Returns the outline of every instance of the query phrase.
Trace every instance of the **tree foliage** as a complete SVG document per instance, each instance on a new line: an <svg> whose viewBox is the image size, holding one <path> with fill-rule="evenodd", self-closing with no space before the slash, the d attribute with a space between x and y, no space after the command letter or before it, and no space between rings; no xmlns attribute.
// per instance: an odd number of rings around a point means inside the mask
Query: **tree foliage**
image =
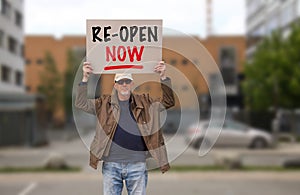
<svg viewBox="0 0 300 195"><path fill-rule="evenodd" d="M79 74L82 75L82 70L80 69L78 69L80 64L81 64L82 59L84 58L85 52L75 51L71 49L70 48L67 52L67 68L64 74L64 101L65 111L67 119L70 119L72 116L72 91L75 78L77 70L78 72L79 70Z"/></svg>
<svg viewBox="0 0 300 195"><path fill-rule="evenodd" d="M47 104L47 108L50 113L53 114L60 105L61 107L62 95L62 77L58 70L57 71L57 66L55 61L53 57L50 52L46 52L45 54L44 61L45 69L41 72L40 77L40 81L39 93L45 95Z"/></svg>
<svg viewBox="0 0 300 195"><path fill-rule="evenodd" d="M270 108L278 109L279 108L299 108L300 104L300 27L300 23L295 23L290 33L287 37L284 37L281 31L275 31L269 36L264 38L260 44L259 44L251 62L246 63L245 68L245 80L243 83L243 91L245 95L245 103L248 108L254 110L266 110Z"/></svg>
<svg viewBox="0 0 300 195"><path fill-rule="evenodd" d="M65 111L67 118L71 117L72 113L72 93L73 83L75 76L77 64L79 64L78 60L72 50L68 50L67 53L67 68L64 75L64 101Z"/></svg>

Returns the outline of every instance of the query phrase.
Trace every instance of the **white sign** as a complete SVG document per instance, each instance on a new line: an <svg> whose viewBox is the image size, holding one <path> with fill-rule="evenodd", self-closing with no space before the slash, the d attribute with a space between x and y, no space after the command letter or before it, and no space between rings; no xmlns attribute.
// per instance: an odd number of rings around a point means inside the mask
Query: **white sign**
<svg viewBox="0 0 300 195"><path fill-rule="evenodd" d="M120 73L126 72L129 73L154 73L154 67L158 62L162 60L162 20L87 20L86 49L87 61L91 62L95 73L103 74Z"/></svg>

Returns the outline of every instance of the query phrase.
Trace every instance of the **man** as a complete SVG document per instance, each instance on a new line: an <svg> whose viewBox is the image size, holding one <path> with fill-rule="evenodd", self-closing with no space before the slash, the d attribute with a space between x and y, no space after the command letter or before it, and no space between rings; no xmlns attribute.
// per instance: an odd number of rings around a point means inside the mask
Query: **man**
<svg viewBox="0 0 300 195"><path fill-rule="evenodd" d="M79 84L75 102L75 106L89 113L95 114L98 119L95 136L90 148L90 165L97 170L97 165L100 160L103 160L102 169L104 194L115 195L121 194L123 187L123 180L125 182L128 194L145 194L148 176L146 165L146 158L151 157L155 159L162 173L168 171L170 167L168 162L164 139L160 128L159 115L160 111L174 106L174 95L171 86L171 82L170 78L166 77L166 67L164 62L160 62L154 67L154 72L159 73L161 82L162 92L162 97L156 100L153 99L147 94L138 95L131 92L134 84L133 79L131 74L116 74L113 92L111 95L104 95L94 100L87 99L87 84L89 76L93 71L91 64L88 62L83 63L83 78L81 83Z"/></svg>

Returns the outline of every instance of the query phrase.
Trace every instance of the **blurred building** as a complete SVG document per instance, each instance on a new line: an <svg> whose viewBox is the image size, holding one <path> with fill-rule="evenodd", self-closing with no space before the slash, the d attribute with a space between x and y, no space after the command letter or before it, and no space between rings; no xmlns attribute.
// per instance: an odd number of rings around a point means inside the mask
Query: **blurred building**
<svg viewBox="0 0 300 195"><path fill-rule="evenodd" d="M39 94L39 89L41 86L41 75L45 68L45 58L46 52L49 52L53 58L58 71L64 80L64 74L68 67L68 52L71 51L76 55L81 57L77 58L80 59L78 63L74 64L74 66L78 66L83 58L85 57L85 37L81 36L67 36L60 39L50 36L44 36L28 35L25 39L25 46L26 68L26 80L25 80L27 92L31 94ZM59 108L54 114L53 119L54 124L61 124L65 122L66 118L65 114L64 105L62 101ZM64 93L63 91L55 93Z"/></svg>
<svg viewBox="0 0 300 195"><path fill-rule="evenodd" d="M274 30L278 29L282 29L285 36L290 32L290 24L299 19L300 15L300 1L298 0L246 0L246 10L247 14L246 18L247 50L247 58L250 59L255 51L257 45L263 37L270 35Z"/></svg>
<svg viewBox="0 0 300 195"><path fill-rule="evenodd" d="M23 10L24 4L23 0L0 0L0 145L33 145L37 140L35 111L36 103L36 97L26 93L24 85L25 76L24 75L25 70L24 61L24 19Z"/></svg>
<svg viewBox="0 0 300 195"><path fill-rule="evenodd" d="M180 109L184 110L195 109L195 102L190 101L190 95L196 94L202 109L209 109L210 104L209 87L213 81L216 73L216 67L219 67L224 80L227 96L227 102L230 107L242 107L242 99L239 84L243 69L243 64L245 60L245 38L242 36L211 36L206 39L201 39L197 37L164 36L163 41L163 60L170 66L167 72L173 79L173 86L176 93L176 105L174 109ZM67 52L70 50L81 56L80 60L83 60L85 56L85 36L66 36L60 39L49 36L26 36L25 46L26 68L26 88L29 93L37 93L40 85L40 73L44 68L44 61L45 52L49 51L54 58L60 73L66 72L67 62ZM160 92L160 88L157 75L150 74L146 75L135 75L135 82L139 85L134 89L138 93L150 93L151 96L159 96ZM107 83L113 83L113 79L114 75L103 75L99 78L97 76L90 78L94 86L98 85L99 91L94 94L90 94L90 96L98 96L98 93L111 93L113 85L107 85ZM58 119L64 119L64 111L63 107L56 115ZM195 66L200 67L200 71Z"/></svg>

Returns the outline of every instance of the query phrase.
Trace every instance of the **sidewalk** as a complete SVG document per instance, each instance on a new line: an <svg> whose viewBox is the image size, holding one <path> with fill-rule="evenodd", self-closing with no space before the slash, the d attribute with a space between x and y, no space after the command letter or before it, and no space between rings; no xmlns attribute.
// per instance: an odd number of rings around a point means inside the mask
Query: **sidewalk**
<svg viewBox="0 0 300 195"><path fill-rule="evenodd" d="M50 155L58 154L56 155L62 155L68 165L73 166L82 167L88 163L88 149L80 138L79 138L77 130L66 129L68 130L54 130L47 132L49 140L49 144L44 146L36 147L30 147L26 146L24 147L20 146L0 147L0 167L40 167L44 166L45 162Z"/></svg>
<svg viewBox="0 0 300 195"><path fill-rule="evenodd" d="M276 195L288 194L289 195L299 195L300 172L251 172L227 171L215 172L168 172L164 174L150 172L147 187L147 194L163 195L167 194L180 195L184 194L187 195L210 194L210 195L221 194L229 195L240 194L246 195L251 194ZM2 194L11 195L22 195L26 194L30 195L77 194L102 194L102 175L98 172L94 172L95 174L82 172L78 173L29 173L7 174L0 174L0 188ZM123 195L127 194L124 186Z"/></svg>
<svg viewBox="0 0 300 195"><path fill-rule="evenodd" d="M62 156L68 165L72 166L81 167L87 171L93 170L88 166L89 162L89 154L88 143L83 143L92 139L93 133L86 134L82 139L80 139L76 130L74 131L67 130L62 132L56 131L49 132L49 134L51 141L48 146L32 148L33 147L4 147L0 148L0 167L39 167L44 166L46 160L50 155L57 154ZM243 164L247 165L276 166L280 166L287 159L291 159L300 158L300 143L284 143L275 149L256 150L242 149L232 149L228 148L224 149L213 149L206 157L199 157L197 151L190 149L187 150L171 163L171 165L182 165L186 166L191 165L213 165L215 162L215 156L221 156L240 155L243 159ZM168 152L171 154L177 151L176 147L174 146L168 148ZM181 144L181 138L178 138L178 144Z"/></svg>

